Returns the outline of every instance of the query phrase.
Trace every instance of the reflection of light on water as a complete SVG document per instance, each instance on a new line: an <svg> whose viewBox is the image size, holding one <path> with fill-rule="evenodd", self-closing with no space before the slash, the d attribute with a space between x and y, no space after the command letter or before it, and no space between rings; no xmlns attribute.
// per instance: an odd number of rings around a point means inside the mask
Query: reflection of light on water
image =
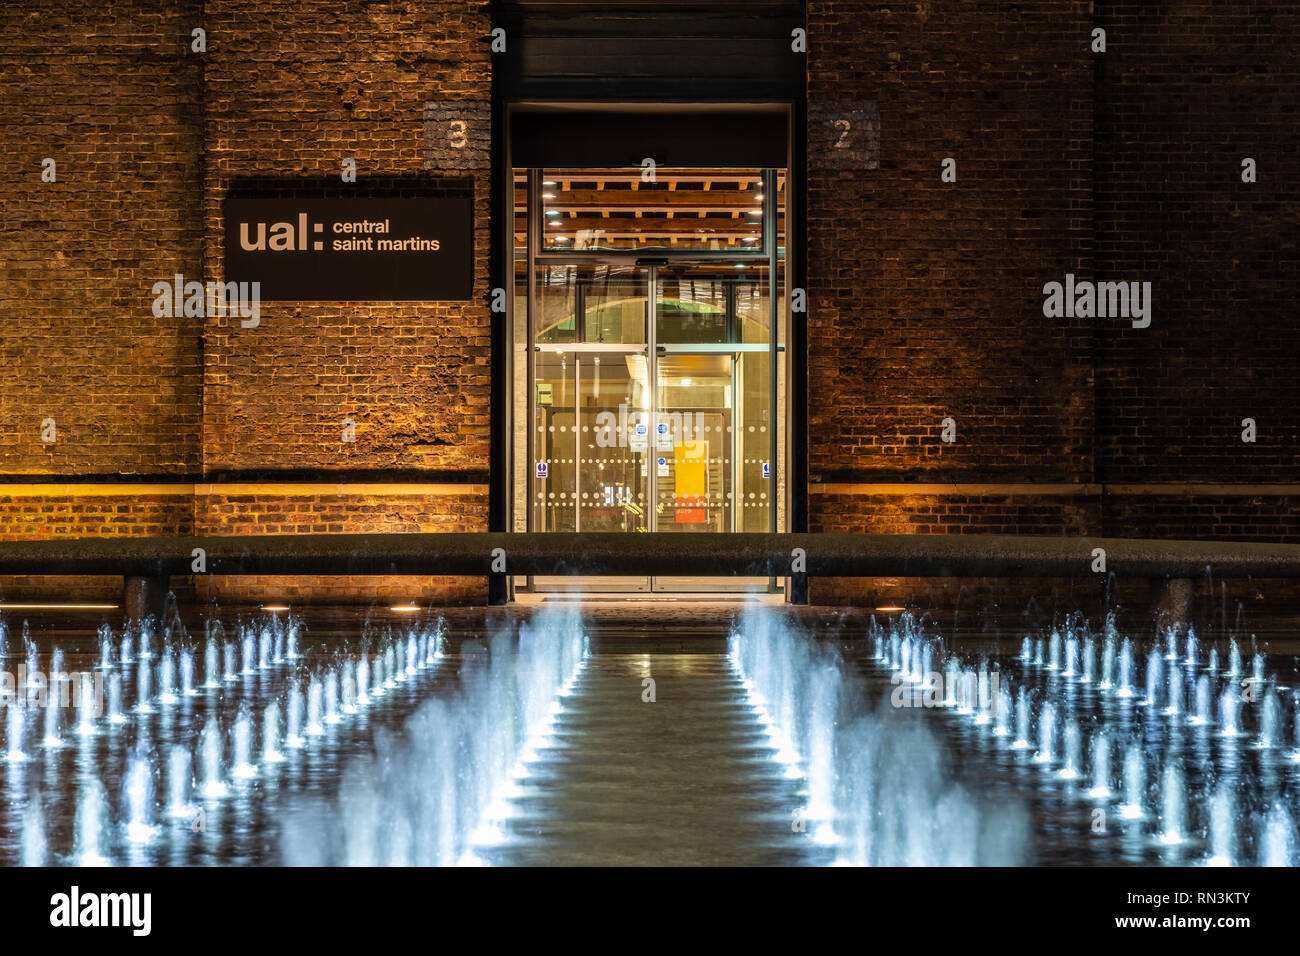
<svg viewBox="0 0 1300 956"><path fill-rule="evenodd" d="M840 837L835 832L831 823L827 822L818 826L814 832L812 837L813 841L819 845L826 846L834 845L840 841Z"/></svg>
<svg viewBox="0 0 1300 956"><path fill-rule="evenodd" d="M126 833L128 841L137 844L147 844L152 840L158 828L139 822L132 822L127 824Z"/></svg>

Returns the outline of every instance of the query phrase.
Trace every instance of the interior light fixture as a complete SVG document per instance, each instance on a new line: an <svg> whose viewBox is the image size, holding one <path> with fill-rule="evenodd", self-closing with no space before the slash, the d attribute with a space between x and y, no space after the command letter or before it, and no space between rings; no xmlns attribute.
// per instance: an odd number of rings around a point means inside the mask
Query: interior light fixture
<svg viewBox="0 0 1300 956"><path fill-rule="evenodd" d="M417 612L421 609L413 604L408 604L404 605L394 605L389 608L393 611L406 613Z"/></svg>

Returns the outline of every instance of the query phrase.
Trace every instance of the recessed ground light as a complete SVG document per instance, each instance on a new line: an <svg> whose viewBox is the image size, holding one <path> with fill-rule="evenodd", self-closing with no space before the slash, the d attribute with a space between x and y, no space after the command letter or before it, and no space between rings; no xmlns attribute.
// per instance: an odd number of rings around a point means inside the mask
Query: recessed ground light
<svg viewBox="0 0 1300 956"><path fill-rule="evenodd" d="M556 194L548 192L543 194L543 199L556 199Z"/></svg>
<svg viewBox="0 0 1300 956"><path fill-rule="evenodd" d="M418 606L411 604L405 605L393 605L390 609L396 612L410 613L411 612L417 612L421 609Z"/></svg>
<svg viewBox="0 0 1300 956"><path fill-rule="evenodd" d="M7 603L0 603L0 610L116 610L120 605L112 604L75 604L51 603L47 604L41 603Z"/></svg>
<svg viewBox="0 0 1300 956"><path fill-rule="evenodd" d="M900 612L906 610L906 608L901 606L881 606L875 608L876 611L881 612Z"/></svg>
<svg viewBox="0 0 1300 956"><path fill-rule="evenodd" d="M278 612L291 610L288 605L264 605L262 609L271 612Z"/></svg>
<svg viewBox="0 0 1300 956"><path fill-rule="evenodd" d="M557 185L557 181L544 181L543 184L545 186L553 186Z"/></svg>
<svg viewBox="0 0 1300 956"><path fill-rule="evenodd" d="M547 210L545 214L549 217L557 217L561 215L560 211L556 210Z"/></svg>

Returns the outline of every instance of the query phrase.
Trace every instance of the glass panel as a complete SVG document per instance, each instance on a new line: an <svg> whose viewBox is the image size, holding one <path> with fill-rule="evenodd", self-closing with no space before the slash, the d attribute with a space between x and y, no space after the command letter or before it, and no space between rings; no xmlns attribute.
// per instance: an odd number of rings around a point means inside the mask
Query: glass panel
<svg viewBox="0 0 1300 956"><path fill-rule="evenodd" d="M646 506L648 487L645 437L637 437L637 423L647 432L648 415L637 406L645 401L645 363L643 354L585 353L575 355L578 371L580 458L578 498L579 531L647 531Z"/></svg>
<svg viewBox="0 0 1300 956"><path fill-rule="evenodd" d="M544 265L537 268L536 343L541 344L570 344L582 342L605 344L640 344L646 341L646 314L648 298L648 271L641 268L600 264L582 265L567 264L558 266Z"/></svg>
<svg viewBox="0 0 1300 956"><path fill-rule="evenodd" d="M771 344L770 297L768 278L769 268L765 265L748 265L742 270L736 270L737 275L734 282L735 292L736 328L741 342Z"/></svg>
<svg viewBox="0 0 1300 956"><path fill-rule="evenodd" d="M789 531L785 524L785 464L787 457L785 450L785 425L789 413L788 398L785 393L787 378L787 352L776 351L776 413L774 422L776 429L776 479L767 484L775 485L776 529L781 532ZM785 296L785 259L777 263L776 284L776 342L784 347L789 326L788 300Z"/></svg>
<svg viewBox="0 0 1300 956"><path fill-rule="evenodd" d="M657 530L662 532L731 531L733 358L730 354L660 356L658 363L658 389L659 411L655 419L654 465L657 475Z"/></svg>
<svg viewBox="0 0 1300 956"><path fill-rule="evenodd" d="M596 265L579 270L582 295L584 341L589 343L612 344L646 343L646 318L648 298L648 270Z"/></svg>
<svg viewBox="0 0 1300 956"><path fill-rule="evenodd" d="M770 321L767 277L769 270L764 263L725 263L689 262L670 264L657 270L657 344L714 344L734 342L765 344L770 342Z"/></svg>
<svg viewBox="0 0 1300 956"><path fill-rule="evenodd" d="M776 171L778 187L776 214L777 245L779 250L783 250L786 242L785 230L786 224L786 176L783 170Z"/></svg>
<svg viewBox="0 0 1300 956"><path fill-rule="evenodd" d="M576 365L571 357L544 352L536 354L536 379L534 385L534 458L532 479L533 499L533 530L540 532L576 531L578 433L576 429Z"/></svg>
<svg viewBox="0 0 1300 956"><path fill-rule="evenodd" d="M543 243L547 250L576 249L580 250L699 249L761 250L762 177L759 169L694 169L657 167L654 182L642 180L642 169L544 169L542 195Z"/></svg>
<svg viewBox="0 0 1300 956"><path fill-rule="evenodd" d="M528 449L529 426L528 363L529 351L527 313L528 290L526 250L515 250L514 279L512 294L511 369L512 387L511 422L512 429L511 444L512 484L514 492L511 513L511 529L516 532L527 531L529 458Z"/></svg>
<svg viewBox="0 0 1300 956"><path fill-rule="evenodd" d="M514 234L513 245L516 250L526 251L527 245L527 191L528 171L524 169L513 169Z"/></svg>
<svg viewBox="0 0 1300 956"><path fill-rule="evenodd" d="M720 269L683 266L671 267L658 269L657 302L657 343L662 344L705 343L724 343L730 341L731 317L729 276L719 276Z"/></svg>
<svg viewBox="0 0 1300 956"><path fill-rule="evenodd" d="M736 355L736 390L738 398L735 417L737 432L736 448L737 512L736 530L746 532L768 532L773 503L774 465L771 461L770 362L769 352L743 352Z"/></svg>
<svg viewBox="0 0 1300 956"><path fill-rule="evenodd" d="M777 431L777 459L775 469L775 479L768 483L774 486L777 525L776 530L780 533L788 530L786 522L786 504L787 416L789 412L787 389L787 352L778 350L776 357L777 376L776 411L772 423ZM786 265L783 248L778 247L779 260L774 292L777 304L777 332L776 341L779 346L784 346L788 339L788 302L786 290Z"/></svg>
<svg viewBox="0 0 1300 956"><path fill-rule="evenodd" d="M515 169L515 247L512 376L516 388L512 461L517 492L514 528L528 515L536 531L767 531L775 514L783 529L786 357L771 350L788 335L784 280L786 182L784 171L659 168L654 183L641 180L641 170L544 170L535 181L545 184L530 196L528 171ZM529 200L541 206L542 252L567 250L647 252L666 264L649 267L571 261L557 265L535 262L526 246ZM774 202L777 273L772 277L768 260L749 258L762 251L762 205ZM671 351L646 355L650 273L655 274L655 342ZM690 250L713 250L726 258L701 259ZM530 272L535 292L530 316L527 307ZM777 329L772 329L772 296L778 304ZM779 392L772 395L773 354ZM726 350L731 343L762 351ZM553 347L550 352L533 351L533 344Z"/></svg>

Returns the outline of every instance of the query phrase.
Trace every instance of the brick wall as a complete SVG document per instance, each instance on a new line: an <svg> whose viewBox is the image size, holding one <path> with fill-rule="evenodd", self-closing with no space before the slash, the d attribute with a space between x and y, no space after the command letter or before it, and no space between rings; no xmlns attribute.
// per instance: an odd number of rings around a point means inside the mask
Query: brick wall
<svg viewBox="0 0 1300 956"><path fill-rule="evenodd" d="M963 4L809 0L809 121L819 119L817 103L874 102L880 118L878 165L847 171L809 154L809 530L1078 534L1299 541L1296 438L1300 437L1299 324L1292 319L1300 256L1294 240L1300 157L1294 146L1300 15L1294 6L1193 2L1170 8L1134 3ZM1083 279L1153 282L1153 324L1138 330L1126 319L1045 319L1042 286L1069 272ZM970 495L970 483L1074 484L1074 495L1024 487L1014 495ZM909 483L953 483L940 497L874 490ZM1259 182L1241 183L1241 158L1259 162ZM855 588L825 585L813 597L837 601ZM1107 29L1107 52L1089 51L1093 26ZM957 159L957 182L940 182L940 161ZM940 442L940 420L956 419L957 442ZM1258 442L1240 441L1246 416L1258 422ZM862 599L903 592L867 583ZM1192 493L1182 482L1210 483Z"/></svg>
<svg viewBox="0 0 1300 956"><path fill-rule="evenodd" d="M469 147L452 156L426 142L426 104L436 100L469 120L490 116L489 14L486 1L368 4L253 2L26 2L0 11L0 59L7 81L0 90L0 141L23 188L6 191L0 223L0 360L8 373L0 395L0 475L80 479L147 475L180 482L348 479L348 496L307 493L293 486L249 496L220 484L161 500L128 491L0 495L0 539L67 535L485 530L489 431L488 128L470 128ZM243 330L234 318L154 318L152 285L179 272L192 281L221 279L221 201L233 184L253 180L338 181L343 157L356 159L359 187L394 177L471 197L475 205L473 300L442 303L263 303L260 326ZM309 583L270 578L212 578L198 582L201 595L227 601L480 599L481 580L338 578ZM5 578L5 592L61 597L116 590L103 581ZM41 158L58 160L58 183L40 184ZM44 417L55 418L59 441L42 445L39 428ZM407 495L369 486L394 477L413 484ZM191 30L206 30L206 53L190 50ZM341 441L343 418L356 421L355 442ZM433 480L453 486L450 493L419 490Z"/></svg>
<svg viewBox="0 0 1300 956"><path fill-rule="evenodd" d="M487 520L487 487L451 485L437 487L351 486L307 491L291 486L215 486L199 487L194 499L199 534L328 534L440 532L486 529ZM307 579L291 576L259 575L214 575L195 579L196 595L222 602L299 604L397 602L483 603L486 596L485 579L436 576L341 575Z"/></svg>
<svg viewBox="0 0 1300 956"><path fill-rule="evenodd" d="M1109 27L1108 53L1098 59L1096 196L1098 272L1154 281L1155 311L1150 329L1113 325L1097 338L1098 477L1111 482L1170 481L1295 482L1300 434L1300 381L1296 375L1300 336L1295 300L1300 272L1296 209L1300 207L1300 151L1296 147L1296 113L1300 87L1300 9L1295 4L1186 2L1170 5L1124 2L1101 3L1099 21ZM1245 518L1251 532L1271 533L1273 511L1268 506ZM1247 156L1257 161L1257 182L1242 183L1242 161ZM1257 421L1258 442L1242 443L1242 418ZM1207 534L1220 523L1208 511Z"/></svg>
<svg viewBox="0 0 1300 956"><path fill-rule="evenodd" d="M198 318L155 318L151 311L153 283L178 273L200 270L202 185L201 62L185 53L184 37L199 3L52 2L6 3L0 11L0 145L7 167L0 222L0 475L160 475L191 470L199 464L201 356ZM41 421L54 418L57 441L41 442ZM42 183L42 160L55 159L56 183Z"/></svg>
<svg viewBox="0 0 1300 956"><path fill-rule="evenodd" d="M83 485L0 484L0 540L36 540L50 538L143 536L193 533L193 499L189 486L125 485L97 485L89 495ZM101 603L120 603L123 593L121 576L89 575L47 576L16 576L0 575L0 601L74 600ZM179 578L172 584L179 597L193 594L189 581Z"/></svg>
<svg viewBox="0 0 1300 956"><path fill-rule="evenodd" d="M1087 47L1088 4L1047 2L1006 5L950 2L892 3L813 0L808 5L808 96L811 112L821 102L877 102L879 117L879 169L825 169L825 157L810 153L808 193L809 371L809 469L811 482L891 480L1074 481L1090 479L1092 451L1091 330L1082 319L1043 319L1041 287L1048 278L1090 271L1092 67ZM957 443L939 442L940 421L956 419ZM957 182L941 183L941 161L956 159Z"/></svg>
<svg viewBox="0 0 1300 956"><path fill-rule="evenodd" d="M234 315L210 320L205 330L204 463L209 473L288 468L324 470L389 469L485 481L488 468L490 343L487 301L489 162L485 130L470 141L455 169L425 169L425 104L432 100L490 100L489 20L486 2L343 4L321 0L293 4L244 2L206 4L210 49L205 61L206 131L206 261L213 279L221 273L221 201L232 184L246 178L326 178L339 183L343 158L356 159L359 188L374 177L419 176L463 189L475 198L474 300L467 302L331 303L265 302L259 327L244 330ZM340 441L345 416L356 421L356 444Z"/></svg>
<svg viewBox="0 0 1300 956"><path fill-rule="evenodd" d="M1197 0L1172 7L1133 3L808 0L810 117L879 116L871 163L843 169L814 136L808 186L810 522L813 530L1062 533L1300 540L1295 482L1300 326L1293 317L1300 254L1294 241L1300 156L1294 146L1299 20L1294 6ZM12 186L0 199L0 478L18 481L143 477L172 482L403 481L461 486L462 492L427 496L361 490L345 498L300 490L245 496L230 488L182 499L57 493L0 496L0 537L212 531L486 529L489 383L487 110L491 92L488 2L394 0L385 4L21 0L0 9L0 144L12 162ZM411 177L471 196L475 204L474 300L458 303L265 303L259 328L243 330L233 318L154 318L150 288L177 272L209 280L222 276L220 202L233 185L253 179L333 180L344 156L356 159L360 179ZM1152 281L1156 300L1150 329L1115 320L1043 318L1041 286L1070 272L1084 278ZM319 594L385 601L409 583L333 580ZM284 581L206 582L214 596L279 600ZM436 137L438 116L468 122L467 149L453 150ZM975 482L1075 486L1075 491L972 492ZM880 492L907 482L953 484L945 493ZM1093 26L1108 29L1106 54L1088 50ZM1241 183L1240 159L1258 161L1258 183ZM188 50L193 27L207 30L207 53ZM1258 442L1240 442L1243 417L1257 419ZM43 157L58 161L58 182L40 182ZM1191 481L1225 485L1191 492L1159 486ZM956 420L957 442L939 441L942 419ZM339 440L344 416L356 420L356 443ZM941 160L956 159L957 182L941 182ZM39 441L45 417L59 430L54 445ZM423 595L461 584L420 582Z"/></svg>

